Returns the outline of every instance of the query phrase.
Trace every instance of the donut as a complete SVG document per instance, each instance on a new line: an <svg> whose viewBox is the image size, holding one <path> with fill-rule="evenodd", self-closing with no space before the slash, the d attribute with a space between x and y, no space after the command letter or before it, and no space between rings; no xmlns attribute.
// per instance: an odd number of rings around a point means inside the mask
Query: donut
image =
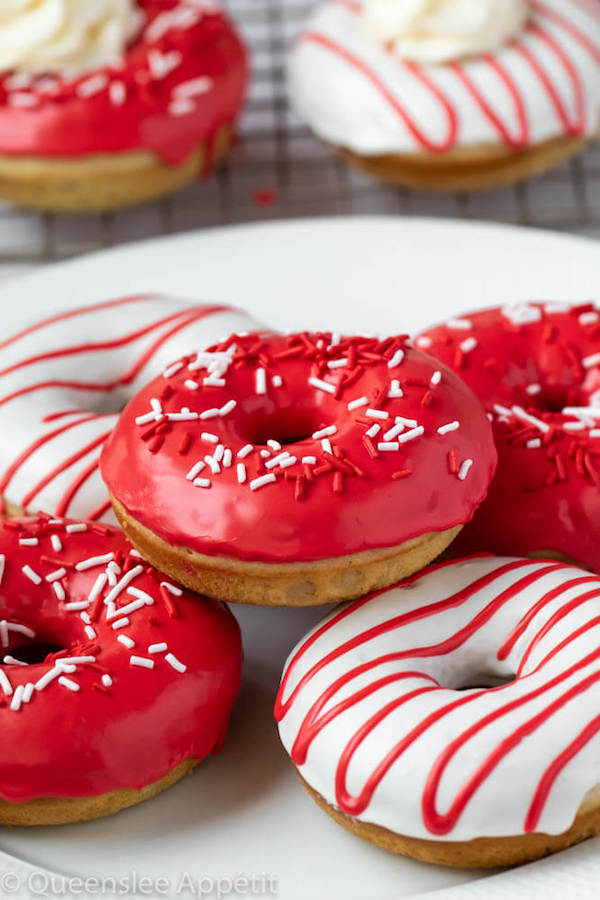
<svg viewBox="0 0 600 900"><path fill-rule="evenodd" d="M459 538L456 553L486 550L500 554L530 555L551 554L600 572L600 499L598 491L600 464L600 331L600 315L593 304L529 303L466 314L425 332L415 340L418 346L454 369L481 399L492 421L499 458L498 469L488 495L471 524Z"/></svg>
<svg viewBox="0 0 600 900"><path fill-rule="evenodd" d="M3 521L0 527L0 644L0 715L3 737L0 753L0 825L62 825L108 815L154 796L191 771L198 762L221 748L231 708L240 686L241 648L239 629L233 616L221 603L189 594L144 563L117 528L41 516Z"/></svg>
<svg viewBox="0 0 600 900"><path fill-rule="evenodd" d="M40 509L60 517L67 515L94 520L112 518L107 492L99 474L98 460L102 444L116 423L120 410L141 386L163 369L168 361L193 347L204 348L235 328L256 327L256 323L243 313L223 305L195 304L171 297L144 294L67 309L43 320L33 320L27 309L9 316L12 328L18 322L19 330L0 341L0 499L0 511L14 515Z"/></svg>
<svg viewBox="0 0 600 900"><path fill-rule="evenodd" d="M510 866L552 853L600 832L600 773L597 756L597 736L600 729L600 677L598 639L600 616L600 577L557 561L481 556L437 565L388 590L370 595L335 610L300 641L287 660L275 706L281 739L311 796L342 826L385 849L425 861L460 867Z"/></svg>
<svg viewBox="0 0 600 900"><path fill-rule="evenodd" d="M409 346L405 336L382 338L303 332L286 336L258 334L231 337L203 353L186 356L145 387L128 403L103 451L100 465L119 522L141 554L178 581L222 600L263 605L313 605L356 597L422 568L448 545L484 497L497 462L490 426L477 399L457 376Z"/></svg>
<svg viewBox="0 0 600 900"><path fill-rule="evenodd" d="M196 0L98 0L83 9L80 0L61 0L60 10L53 0L32 0L5 12L0 21L0 197L19 205L43 210L98 211L144 202L170 192L210 170L231 142L232 128L243 101L248 74L247 51L225 14L211 3Z"/></svg>
<svg viewBox="0 0 600 900"><path fill-rule="evenodd" d="M408 5L398 0L326 0L314 12L297 40L290 62L291 99L297 112L319 138L331 145L346 162L385 182L421 189L456 191L499 187L542 172L572 156L596 135L600 113L600 12L596 0L480 0L474 7L449 0L417 0Z"/></svg>

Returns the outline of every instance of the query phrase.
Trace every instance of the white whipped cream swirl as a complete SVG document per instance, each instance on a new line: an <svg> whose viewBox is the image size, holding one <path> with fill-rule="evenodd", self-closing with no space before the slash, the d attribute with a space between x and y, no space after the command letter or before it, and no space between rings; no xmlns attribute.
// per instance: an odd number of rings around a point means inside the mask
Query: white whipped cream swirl
<svg viewBox="0 0 600 900"><path fill-rule="evenodd" d="M119 62L128 43L138 32L141 25L142 15L135 0L0 0L0 72L75 74Z"/></svg>
<svg viewBox="0 0 600 900"><path fill-rule="evenodd" d="M366 0L363 15L364 26L373 38L383 43L390 44L403 59L424 64L433 64L457 60L484 53L493 52L523 31L528 15L528 0Z"/></svg>

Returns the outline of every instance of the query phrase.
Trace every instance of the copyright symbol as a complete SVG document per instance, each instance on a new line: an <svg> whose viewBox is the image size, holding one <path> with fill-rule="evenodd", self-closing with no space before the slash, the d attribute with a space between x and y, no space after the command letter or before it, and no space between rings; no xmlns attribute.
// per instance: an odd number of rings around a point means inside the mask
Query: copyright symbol
<svg viewBox="0 0 600 900"><path fill-rule="evenodd" d="M15 872L8 871L0 874L0 892L6 894L14 894L18 892L21 886L21 881L19 875Z"/></svg>

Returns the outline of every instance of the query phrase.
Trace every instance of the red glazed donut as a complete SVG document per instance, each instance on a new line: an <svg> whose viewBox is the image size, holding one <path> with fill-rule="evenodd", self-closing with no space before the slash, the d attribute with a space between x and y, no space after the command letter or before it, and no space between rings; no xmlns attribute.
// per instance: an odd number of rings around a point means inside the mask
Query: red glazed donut
<svg viewBox="0 0 600 900"><path fill-rule="evenodd" d="M178 362L140 391L127 406L101 457L101 471L110 491L117 516L138 549L165 572L220 599L263 604L310 605L357 596L421 567L445 548L485 496L496 462L490 426L473 394L453 373L408 346L404 336L383 339L303 333L285 336L255 334L231 337L211 350Z"/></svg>
<svg viewBox="0 0 600 900"><path fill-rule="evenodd" d="M73 76L68 72L53 72L39 75L10 71L0 81L0 193L17 202L63 208L107 208L145 199L176 187L183 181L210 170L213 161L227 146L232 125L240 109L247 83L248 65L245 47L224 13L211 4L186 0L134 0L141 14L142 28L118 63ZM80 180L90 176L95 185L81 185ZM77 170L77 163L88 167Z"/></svg>
<svg viewBox="0 0 600 900"><path fill-rule="evenodd" d="M0 823L19 825L58 824L100 817L150 797L182 777L200 760L219 749L240 681L241 651L239 629L232 615L217 602L193 596L168 582L140 559L119 530L104 526L41 517L3 521L0 531L0 642L3 648L0 669L0 714L3 738L0 753Z"/></svg>
<svg viewBox="0 0 600 900"><path fill-rule="evenodd" d="M600 498L598 484L600 457L600 316L593 304L532 303L525 305L473 313L431 329L418 338L415 344L456 370L484 403L492 420L499 459L498 470L487 498L456 545L463 550L485 549L501 554L521 555L552 552L573 560L596 571L600 570Z"/></svg>

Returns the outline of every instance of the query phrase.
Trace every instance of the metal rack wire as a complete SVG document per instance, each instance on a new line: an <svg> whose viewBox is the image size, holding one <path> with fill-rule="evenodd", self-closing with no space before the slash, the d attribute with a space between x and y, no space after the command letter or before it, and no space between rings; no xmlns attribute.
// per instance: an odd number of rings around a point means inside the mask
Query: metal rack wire
<svg viewBox="0 0 600 900"><path fill-rule="evenodd" d="M428 195L386 187L343 166L301 126L290 110L286 90L285 61L290 42L301 27L312 5L311 0L227 0L227 5L245 35L253 54L253 80L238 144L213 179L190 186L173 197L153 205L100 216L36 215L0 206L0 263L29 263L45 261L131 240L218 224L310 215L373 213L435 215L482 219L555 228L600 236L600 144L592 145L587 152L542 178L513 188L478 194Z"/></svg>

